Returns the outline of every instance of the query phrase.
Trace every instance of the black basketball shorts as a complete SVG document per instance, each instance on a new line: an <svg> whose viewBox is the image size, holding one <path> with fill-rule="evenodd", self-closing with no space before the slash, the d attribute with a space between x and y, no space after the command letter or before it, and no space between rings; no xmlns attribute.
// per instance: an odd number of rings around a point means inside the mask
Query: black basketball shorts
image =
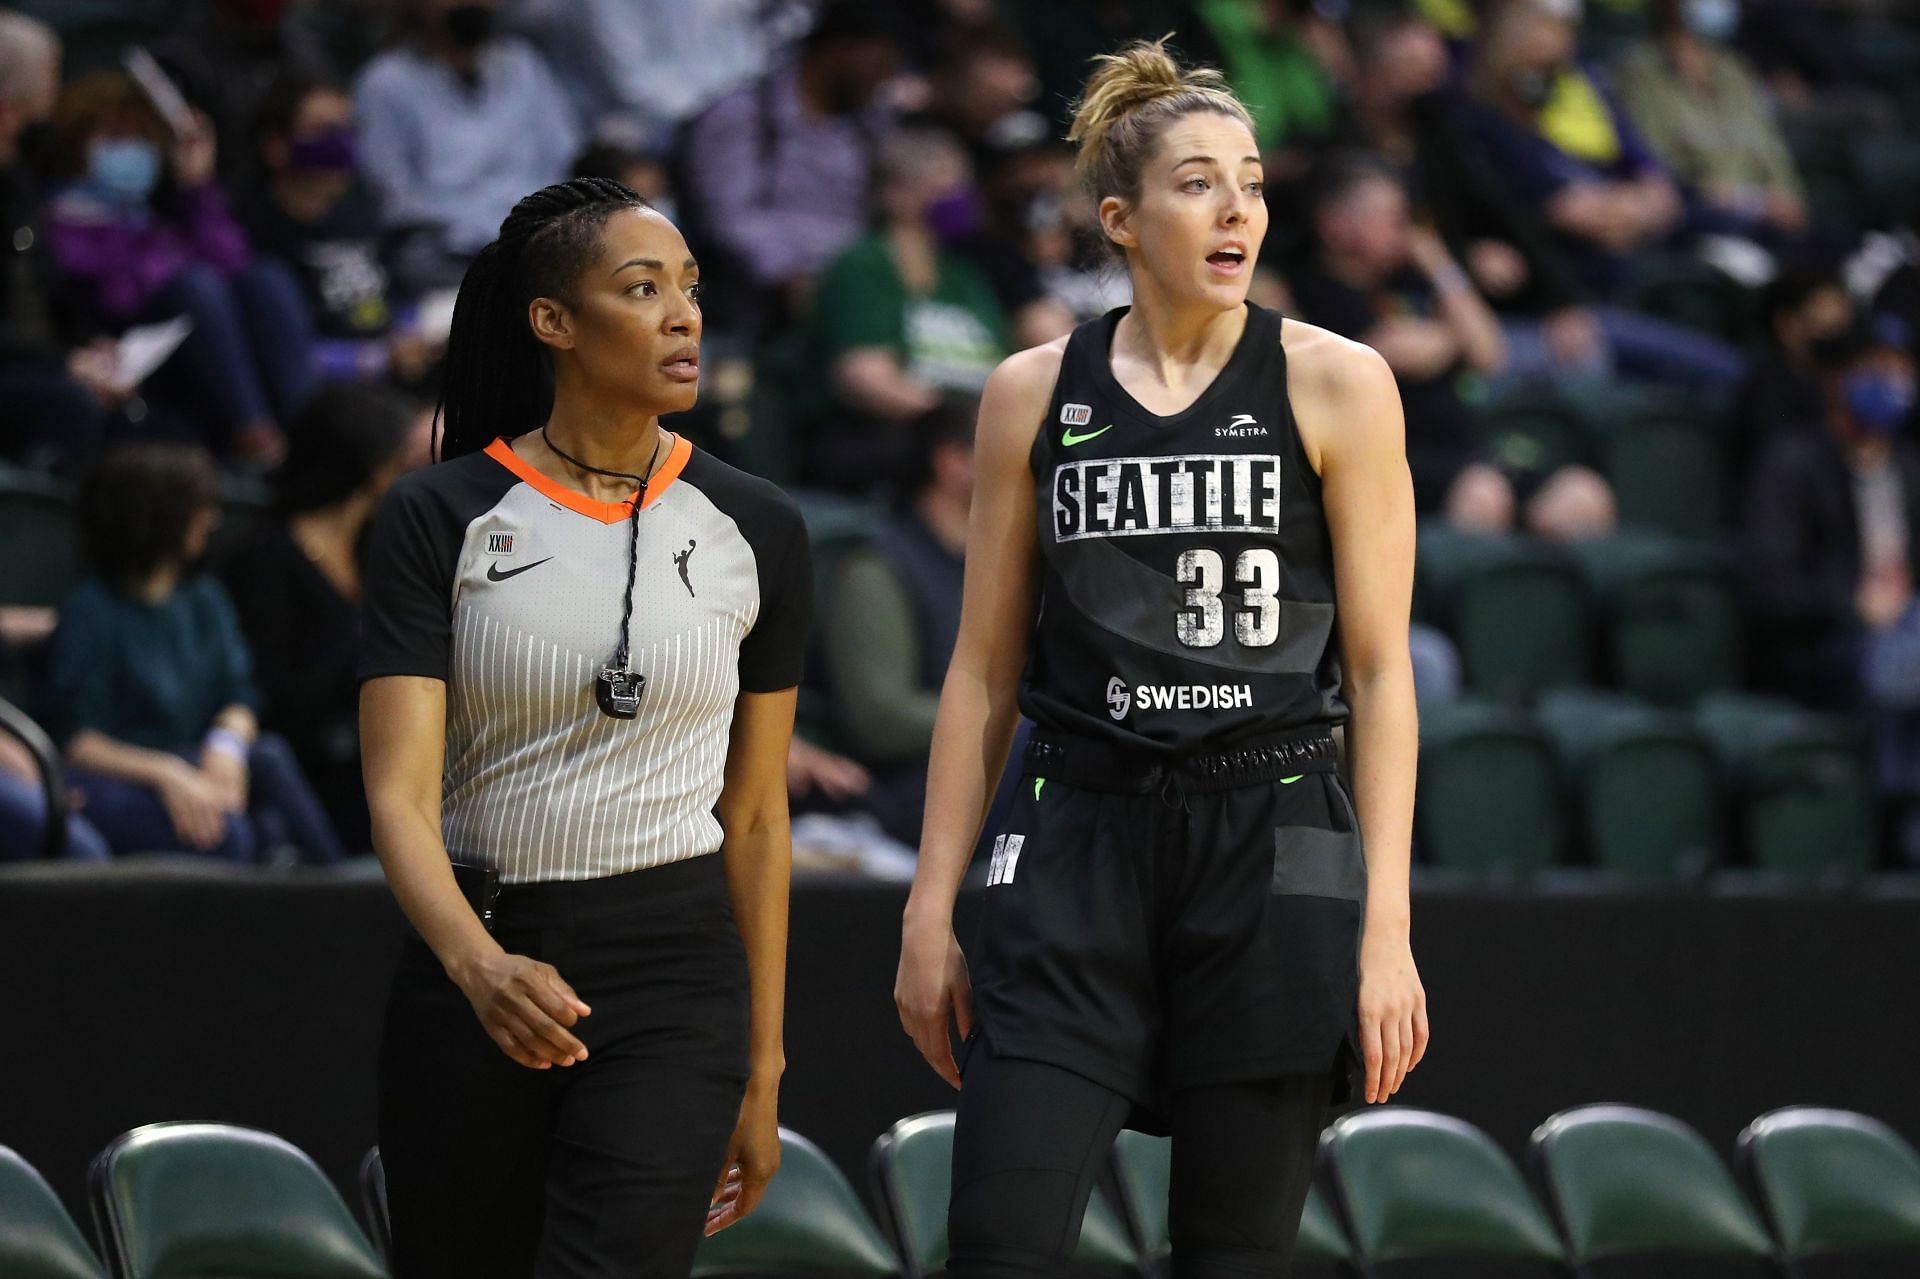
<svg viewBox="0 0 1920 1279"><path fill-rule="evenodd" d="M997 1055L1043 1061L1071 1069L1134 1100L1137 1126L1152 1129L1170 1091L1210 1084L1330 1070L1335 1104L1360 1098L1357 1010L1358 958L1367 877L1355 809L1327 729L1316 728L1183 757L1152 757L1076 736L1036 730L1029 741L1013 805L994 839L979 933L969 956L975 1014Z"/></svg>

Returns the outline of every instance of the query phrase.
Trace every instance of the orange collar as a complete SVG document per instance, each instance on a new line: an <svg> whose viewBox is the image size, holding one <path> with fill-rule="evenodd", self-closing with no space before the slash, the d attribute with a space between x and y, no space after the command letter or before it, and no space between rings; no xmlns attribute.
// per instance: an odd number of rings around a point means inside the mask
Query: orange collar
<svg viewBox="0 0 1920 1279"><path fill-rule="evenodd" d="M603 502L567 487L542 472L514 451L507 438L499 437L486 447L485 453L544 496L566 508L608 524L618 523L629 518L632 502L637 493L617 502ZM642 509L652 505L677 478L692 454L692 445L686 436L677 434L665 462L653 476Z"/></svg>

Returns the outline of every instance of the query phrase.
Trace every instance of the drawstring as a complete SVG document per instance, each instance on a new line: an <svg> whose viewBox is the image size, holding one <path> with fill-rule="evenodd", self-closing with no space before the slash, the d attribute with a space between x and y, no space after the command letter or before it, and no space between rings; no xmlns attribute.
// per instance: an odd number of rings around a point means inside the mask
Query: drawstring
<svg viewBox="0 0 1920 1279"><path fill-rule="evenodd" d="M1161 773L1159 794L1163 803L1170 807L1176 807L1190 816L1192 811L1187 788L1176 767L1165 763L1157 765Z"/></svg>

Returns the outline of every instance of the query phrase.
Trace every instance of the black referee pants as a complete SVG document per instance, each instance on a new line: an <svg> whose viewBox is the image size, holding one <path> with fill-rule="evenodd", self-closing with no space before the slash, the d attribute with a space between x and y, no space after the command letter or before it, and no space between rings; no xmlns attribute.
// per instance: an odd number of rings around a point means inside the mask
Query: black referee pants
<svg viewBox="0 0 1920 1279"><path fill-rule="evenodd" d="M533 1071L512 1061L487 1037L467 1000L420 941L409 937L391 989L379 1066L379 1138L387 1180L397 1279L686 1279L742 1099L749 1059L745 954L728 900L721 856L712 855L599 880L509 886L502 891L495 934L508 950L550 962L594 1011L572 1028L590 1052L584 1064Z"/></svg>

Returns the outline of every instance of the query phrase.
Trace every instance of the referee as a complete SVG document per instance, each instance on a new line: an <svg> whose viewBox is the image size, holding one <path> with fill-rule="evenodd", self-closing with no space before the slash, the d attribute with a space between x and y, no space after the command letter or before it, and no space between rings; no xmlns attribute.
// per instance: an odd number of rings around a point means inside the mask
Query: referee
<svg viewBox="0 0 1920 1279"><path fill-rule="evenodd" d="M441 462L394 485L372 529L365 586L361 727L374 846L413 929L392 983L379 1062L379 1138L387 1177L396 1279L686 1277L699 1239L751 1212L775 1168L790 848L784 771L810 602L809 547L797 509L772 485L728 467L659 425L659 416L693 406L699 379L698 269L673 225L617 182L578 178L523 198L465 274L447 356Z"/></svg>

